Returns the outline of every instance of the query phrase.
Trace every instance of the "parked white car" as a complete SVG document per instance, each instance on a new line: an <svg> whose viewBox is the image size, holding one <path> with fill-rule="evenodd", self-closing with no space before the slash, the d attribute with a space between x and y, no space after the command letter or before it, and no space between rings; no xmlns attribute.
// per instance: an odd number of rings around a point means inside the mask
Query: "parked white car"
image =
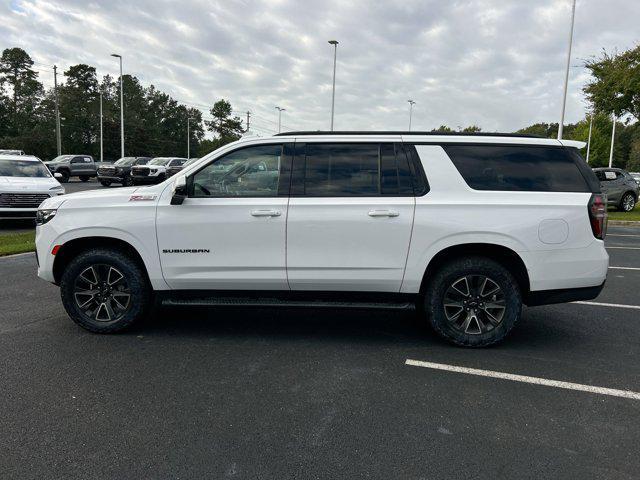
<svg viewBox="0 0 640 480"><path fill-rule="evenodd" d="M36 157L27 155L0 155L0 219L34 218L38 207L43 201L51 197L61 195L65 193L64 187L55 179L41 160Z"/></svg>
<svg viewBox="0 0 640 480"><path fill-rule="evenodd" d="M200 159L161 184L149 187L83 192L45 201L38 213L36 236L39 277L60 286L64 305L72 320L93 332L114 332L127 327L147 314L155 296L166 305L224 305L405 308L416 307L439 335L460 346L485 346L502 340L520 319L522 304L537 305L595 298L604 286L609 261L603 240L606 229L606 204L597 178L577 152L584 143L508 135L434 135L423 133L293 133L246 139L228 145Z"/></svg>

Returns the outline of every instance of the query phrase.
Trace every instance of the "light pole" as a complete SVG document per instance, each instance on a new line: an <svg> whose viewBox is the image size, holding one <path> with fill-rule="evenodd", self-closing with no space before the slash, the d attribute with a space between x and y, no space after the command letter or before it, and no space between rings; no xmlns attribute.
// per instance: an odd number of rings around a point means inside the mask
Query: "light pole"
<svg viewBox="0 0 640 480"><path fill-rule="evenodd" d="M590 147L591 137L592 133L593 119L593 112L590 116L590 120L588 136L587 148L586 157L586 162L589 163Z"/></svg>
<svg viewBox="0 0 640 480"><path fill-rule="evenodd" d="M609 164L609 168L613 167L612 166L613 155L614 145L615 132L616 124L616 117L614 112L612 115L613 124L612 128L611 143L610 149Z"/></svg>
<svg viewBox="0 0 640 480"><path fill-rule="evenodd" d="M334 117L335 95L335 88L336 68L337 50L337 46L339 42L336 40L329 40L328 43L334 46L334 51L333 74L332 98L331 115L331 126L330 130L333 131L334 129Z"/></svg>
<svg viewBox="0 0 640 480"><path fill-rule="evenodd" d="M190 159L190 120L194 119L188 116L187 117L187 158Z"/></svg>
<svg viewBox="0 0 640 480"><path fill-rule="evenodd" d="M101 90L99 99L100 115L100 161L103 162L103 94Z"/></svg>
<svg viewBox="0 0 640 480"><path fill-rule="evenodd" d="M565 116L566 101L568 85L568 81L570 65L572 45L573 38L574 24L576 4L576 0L573 0L572 7L571 26L569 36L569 41L567 58L564 85L562 106L561 113L561 117L558 130L558 140L562 139L564 118Z"/></svg>
<svg viewBox="0 0 640 480"><path fill-rule="evenodd" d="M411 131L412 119L412 112L413 106L416 102L410 99L409 98L408 102L410 106L409 119L409 126L408 130Z"/></svg>
<svg viewBox="0 0 640 480"><path fill-rule="evenodd" d="M278 106L274 107L278 110L278 133L282 132L281 131L281 116L283 111L286 111L286 109Z"/></svg>
<svg viewBox="0 0 640 480"><path fill-rule="evenodd" d="M54 78L54 96L55 104L56 126L56 135L57 151L57 155L60 156L61 154L61 127L60 123L59 102L58 96L57 75L57 66L55 65L53 66Z"/></svg>
<svg viewBox="0 0 640 480"><path fill-rule="evenodd" d="M121 137L121 157L124 157L125 153L124 146L124 126L123 103L123 77L122 60L122 56L118 54L111 54L111 56L119 59L120 71L120 107Z"/></svg>

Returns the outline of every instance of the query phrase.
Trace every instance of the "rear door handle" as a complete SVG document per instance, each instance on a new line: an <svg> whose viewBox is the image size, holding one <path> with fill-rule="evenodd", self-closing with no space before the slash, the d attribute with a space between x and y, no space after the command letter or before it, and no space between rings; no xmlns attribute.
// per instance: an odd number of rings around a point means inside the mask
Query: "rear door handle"
<svg viewBox="0 0 640 480"><path fill-rule="evenodd" d="M281 212L276 210L251 210L251 215L255 217L277 217L281 215Z"/></svg>
<svg viewBox="0 0 640 480"><path fill-rule="evenodd" d="M367 213L371 217L397 217L399 216L399 212L390 210L372 210Z"/></svg>

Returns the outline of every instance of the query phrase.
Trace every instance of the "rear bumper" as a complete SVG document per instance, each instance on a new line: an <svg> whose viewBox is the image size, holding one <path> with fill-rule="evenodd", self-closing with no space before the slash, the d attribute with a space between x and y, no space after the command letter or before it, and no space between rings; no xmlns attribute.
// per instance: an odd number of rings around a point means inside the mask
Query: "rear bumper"
<svg viewBox="0 0 640 480"><path fill-rule="evenodd" d="M601 285L589 287L563 289L535 291L528 294L523 302L528 306L535 306L589 300L595 299L601 292L604 287L605 281Z"/></svg>

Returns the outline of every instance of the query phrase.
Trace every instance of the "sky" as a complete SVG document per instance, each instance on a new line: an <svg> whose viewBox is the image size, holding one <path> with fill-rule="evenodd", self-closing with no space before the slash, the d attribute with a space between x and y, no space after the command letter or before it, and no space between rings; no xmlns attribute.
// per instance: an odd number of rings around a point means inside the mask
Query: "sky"
<svg viewBox="0 0 640 480"><path fill-rule="evenodd" d="M118 75L118 62L110 53L122 54L125 73L137 76L145 85L152 84L185 104L206 110L219 98L228 99L239 116L250 109L255 133L267 135L277 130L277 106L287 109L282 114L283 130L330 129L333 49L327 40L338 39L335 111L335 130L406 130L409 122L409 99L414 99L413 130L430 130L444 124L454 128L475 124L487 131L513 131L536 122L559 122L571 16L571 0L404 0L400 1L232 0L90 0L0 0L0 49L17 46L25 49L33 58L45 86L53 85L52 64L63 71L73 64L86 63L96 67L99 75ZM602 53L631 49L640 43L640 0L578 0L565 124L582 119L588 107L581 90L590 79L583 62Z"/></svg>

